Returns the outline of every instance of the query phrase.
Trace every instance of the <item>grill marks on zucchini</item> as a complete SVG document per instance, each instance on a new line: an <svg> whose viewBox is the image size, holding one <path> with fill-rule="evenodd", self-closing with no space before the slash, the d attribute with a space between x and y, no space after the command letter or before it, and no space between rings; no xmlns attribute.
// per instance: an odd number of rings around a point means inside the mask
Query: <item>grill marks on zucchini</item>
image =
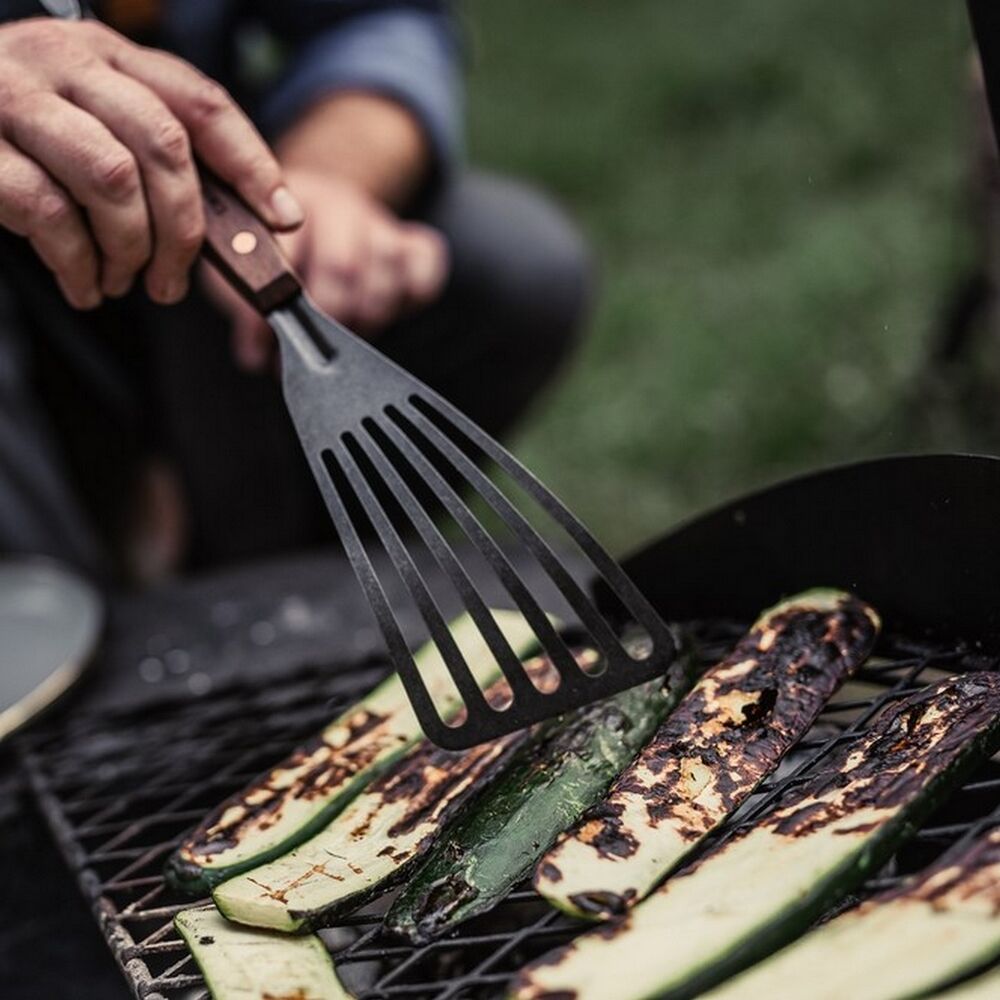
<svg viewBox="0 0 1000 1000"><path fill-rule="evenodd" d="M674 1000L698 995L794 938L884 862L896 847L968 771L1000 744L1000 675L979 673L947 679L887 708L861 737L844 743L823 761L821 771L796 788L749 829L739 830L652 894L621 921L588 934L532 964L517 978L514 993L518 1000L603 1000L610 995L619 1000L660 996Z"/></svg>
<svg viewBox="0 0 1000 1000"><path fill-rule="evenodd" d="M314 936L291 937L270 932L236 926L228 922L212 906L182 911L173 921L202 972L214 1000L351 1000L351 995L340 983L330 956L320 940Z"/></svg>
<svg viewBox="0 0 1000 1000"><path fill-rule="evenodd" d="M167 861L167 876L174 885L188 891L201 893L225 879L275 858L322 829L363 787L423 737L398 676L394 675L375 688L360 702L335 720L317 737L211 812ZM465 615L451 624L452 634L481 684L492 684L501 672L472 621ZM461 707L457 697L446 693L453 691L453 683L436 647L430 643L415 654L415 661L434 697L453 714ZM515 652L523 655L537 644L534 634L519 613L494 610L493 615Z"/></svg>
<svg viewBox="0 0 1000 1000"><path fill-rule="evenodd" d="M678 696L673 692L686 684L686 665L679 662L672 676L669 695L658 680L636 688L563 718L540 742L525 746L510 767L483 799L465 813L433 847L426 861L410 879L386 918L388 929L414 942L423 942L490 908L528 873L554 838L595 801L645 742Z"/></svg>
<svg viewBox="0 0 1000 1000"><path fill-rule="evenodd" d="M888 891L825 924L771 958L708 994L714 1000L760 1000L796 996L807 981L812 1000L837 1000L848 995L856 1000L895 1000L924 994L986 963L1000 951L1000 831L996 829L957 853L952 852L905 886Z"/></svg>
<svg viewBox="0 0 1000 1000"><path fill-rule="evenodd" d="M212 895L220 910L231 920L293 932L306 925L316 925L360 904L374 892L383 889L428 847L445 820L499 769L523 736L518 734L461 752L445 751L425 741L396 767L369 787L323 831L283 857L220 884Z"/></svg>
<svg viewBox="0 0 1000 1000"><path fill-rule="evenodd" d="M602 918L620 914L639 900L706 835L745 799L811 725L839 684L868 656L881 624L874 610L847 593L815 589L783 602L764 614L724 660L707 672L664 723L633 763L618 777L604 801L591 811L546 854L535 873L534 887L558 907L576 916Z"/></svg>
<svg viewBox="0 0 1000 1000"><path fill-rule="evenodd" d="M282 857L220 884L212 894L218 908L229 918L242 923L288 931L318 925L357 906L401 877L407 867L424 853L452 814L503 770L514 750L530 739L530 730L459 752L444 750L424 740L364 791L320 833ZM548 678L555 670L546 658L538 657L525 663L525 671L534 679ZM494 696L502 681L485 692L488 698ZM590 656L589 650L577 654L581 660Z"/></svg>

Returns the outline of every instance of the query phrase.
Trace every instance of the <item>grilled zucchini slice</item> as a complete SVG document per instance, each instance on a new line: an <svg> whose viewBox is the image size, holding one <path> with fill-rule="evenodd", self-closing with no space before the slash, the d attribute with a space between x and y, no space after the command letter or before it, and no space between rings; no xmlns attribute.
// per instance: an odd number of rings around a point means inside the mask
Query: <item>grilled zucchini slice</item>
<svg viewBox="0 0 1000 1000"><path fill-rule="evenodd" d="M807 730L844 679L868 656L881 624L874 610L849 594L833 590L811 590L783 602L763 614L727 657L703 676L628 768L617 778L606 798L557 842L536 867L534 887L557 907L575 916L602 919L622 913L644 897L705 836L737 808Z"/></svg>
<svg viewBox="0 0 1000 1000"><path fill-rule="evenodd" d="M822 769L794 789L751 827L740 829L654 893L615 925L600 928L531 964L516 980L512 996L524 1000L555 996L583 1000L633 1000L655 996L675 1000L699 995L799 935L880 865L967 772L1000 744L1000 674L974 673L939 682L887 708L861 737L843 743L826 757Z"/></svg>
<svg viewBox="0 0 1000 1000"><path fill-rule="evenodd" d="M1000 952L1000 831L996 829L958 853L952 852L904 887L888 891L825 924L767 960L706 995L713 1000L778 1000L800 996L803 983L809 982L809 1000L898 1000L923 995L985 964Z"/></svg>
<svg viewBox="0 0 1000 1000"><path fill-rule="evenodd" d="M211 906L182 911L175 918L175 926L184 939L203 974L212 997L216 1000L349 1000L352 995L340 984L330 955L316 936L295 937L235 926L227 921Z"/></svg>
<svg viewBox="0 0 1000 1000"><path fill-rule="evenodd" d="M942 993L935 993L932 1000L995 1000L1000 994L1000 967L974 978Z"/></svg>
<svg viewBox="0 0 1000 1000"><path fill-rule="evenodd" d="M525 746L507 772L473 809L468 810L433 848L424 864L410 879L386 918L386 926L393 932L414 942L425 941L490 908L527 874L557 835L578 818L582 811L605 793L610 783L647 740L687 682L686 663L679 662L668 689L661 680L650 682L567 716L538 743Z"/></svg>
<svg viewBox="0 0 1000 1000"><path fill-rule="evenodd" d="M460 752L445 750L423 740L401 762L363 791L327 828L282 857L218 885L213 892L214 902L226 917L237 922L289 932L320 925L357 906L400 879L412 863L423 854L451 815L502 770L515 748L526 741L528 734L522 732Z"/></svg>
<svg viewBox="0 0 1000 1000"><path fill-rule="evenodd" d="M168 879L178 888L193 893L204 893L218 883L282 855L323 828L364 787L423 737L399 677L394 674L333 722L320 735L211 812L170 857L165 868ZM452 634L481 685L492 684L500 675L500 670L474 623L465 615L451 624ZM451 717L462 705L448 671L435 645L430 642L415 654L416 663L436 703ZM532 629L519 613L493 610L494 617L514 651L523 657L538 645Z"/></svg>

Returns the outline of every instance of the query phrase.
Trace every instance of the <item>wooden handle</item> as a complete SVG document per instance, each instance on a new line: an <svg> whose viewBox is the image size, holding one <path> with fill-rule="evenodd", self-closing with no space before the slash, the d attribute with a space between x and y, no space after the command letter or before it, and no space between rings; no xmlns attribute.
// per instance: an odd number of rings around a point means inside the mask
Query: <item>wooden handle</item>
<svg viewBox="0 0 1000 1000"><path fill-rule="evenodd" d="M246 205L233 190L203 170L201 180L206 223L206 234L203 253L243 298L265 315L286 303L301 291L300 283L282 254L272 232Z"/></svg>

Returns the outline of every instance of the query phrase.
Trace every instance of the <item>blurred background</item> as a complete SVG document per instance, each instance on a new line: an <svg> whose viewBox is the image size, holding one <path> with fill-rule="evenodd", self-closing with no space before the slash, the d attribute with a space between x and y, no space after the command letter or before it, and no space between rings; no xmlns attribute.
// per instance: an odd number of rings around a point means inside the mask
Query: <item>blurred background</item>
<svg viewBox="0 0 1000 1000"><path fill-rule="evenodd" d="M767 4L596 0L473 0L465 6L470 42L469 147L475 162L535 179L566 204L586 231L598 262L601 283L589 335L563 379L513 441L513 449L618 553L634 546L697 510L796 471L878 453L919 449L993 450L1000 439L1000 423L992 416L1000 385L997 344L987 325L967 318L980 306L983 208L969 29L964 4L927 0L881 3L864 0L769 0ZM961 335L959 359L946 365L934 355Z"/></svg>

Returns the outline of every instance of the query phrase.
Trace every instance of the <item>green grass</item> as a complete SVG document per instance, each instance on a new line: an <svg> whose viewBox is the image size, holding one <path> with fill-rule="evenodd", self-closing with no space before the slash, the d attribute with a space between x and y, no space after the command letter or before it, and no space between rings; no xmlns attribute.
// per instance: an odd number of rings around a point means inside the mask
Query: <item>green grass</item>
<svg viewBox="0 0 1000 1000"><path fill-rule="evenodd" d="M694 511L795 471L884 451L967 444L962 423L905 428L900 404L924 357L926 340L948 291L973 258L965 188L972 144L966 88L969 39L963 5L932 0L776 0L715 4L685 0L477 0L467 6L471 42L469 138L473 160L536 180L569 207L592 241L601 266L601 291L589 338L559 386L546 398L512 446L617 551L639 544Z"/></svg>

